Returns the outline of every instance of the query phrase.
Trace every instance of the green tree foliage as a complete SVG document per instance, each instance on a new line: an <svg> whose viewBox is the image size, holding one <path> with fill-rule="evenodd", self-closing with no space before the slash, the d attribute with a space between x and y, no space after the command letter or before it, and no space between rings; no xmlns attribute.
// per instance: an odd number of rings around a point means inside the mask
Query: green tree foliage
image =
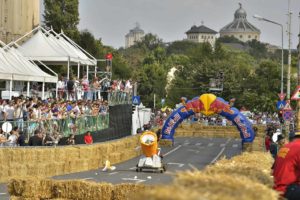
<svg viewBox="0 0 300 200"><path fill-rule="evenodd" d="M160 44L160 42L149 42L152 41L162 41L156 37L152 34L147 39L128 49L122 49L119 51L133 68L132 78L138 82L138 93L142 98L143 104L153 108L153 95L156 94L157 104L159 103L161 98L166 98L166 102L168 106L173 106L180 102L180 97L186 97L191 99L204 93L209 93L210 79L216 78L221 71L224 75L223 84L223 91L215 94L227 100L233 98L237 98L235 106L239 108L243 106L253 111L267 111L271 112L276 111L275 105L278 98L276 94L280 92L281 68L281 54L273 53L268 52L265 44L255 41L244 43L232 37L226 37L217 40L213 49L209 43L194 43L186 41L176 41L167 45ZM224 46L222 42L237 42L245 48L242 49L233 49ZM176 69L173 77L167 74L172 69ZM292 86L296 83L292 75ZM295 57L292 62L295 63Z"/></svg>
<svg viewBox="0 0 300 200"><path fill-rule="evenodd" d="M51 27L57 32L59 32L62 30L70 37L75 40L78 41L79 37L79 33L77 29L77 25L79 24L79 16L78 7L79 1L77 0L44 0L45 12L43 16L44 16L44 22L46 26Z"/></svg>
<svg viewBox="0 0 300 200"><path fill-rule="evenodd" d="M158 99L165 97L166 93L165 94L165 89L167 77L166 76L166 72L163 67L159 64L157 63L153 63L155 64L147 64L142 67L136 74L136 79L138 82L138 92L142 99L143 104L148 106L149 107L153 107L154 105L154 94L156 95Z"/></svg>

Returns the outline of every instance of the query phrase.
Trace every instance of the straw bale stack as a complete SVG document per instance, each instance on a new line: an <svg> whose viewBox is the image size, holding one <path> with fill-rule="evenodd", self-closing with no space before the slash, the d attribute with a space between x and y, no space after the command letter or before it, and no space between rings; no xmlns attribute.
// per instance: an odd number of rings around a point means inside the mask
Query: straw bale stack
<svg viewBox="0 0 300 200"><path fill-rule="evenodd" d="M94 200L98 199L105 200L111 200L112 196L113 186L107 183L97 183L75 180L62 181L58 181L46 179L34 179L30 178L25 180L19 179L14 179L9 182L8 186L8 190L11 195L16 197L21 197L31 199L58 199L56 198L65 199L71 199L84 200L89 199Z"/></svg>
<svg viewBox="0 0 300 200"><path fill-rule="evenodd" d="M234 161L230 162L232 163L226 164L216 163L215 165L209 166L205 168L204 172L210 174L225 174L234 176L237 178L243 176L247 177L253 181L262 183L263 184L271 188L273 185L273 179L271 175L270 174L270 170L266 170L262 169L258 166L251 165L243 163L238 163Z"/></svg>
<svg viewBox="0 0 300 200"><path fill-rule="evenodd" d="M173 145L172 141L167 139L161 139L159 142L159 146L162 147L169 147Z"/></svg>
<svg viewBox="0 0 300 200"><path fill-rule="evenodd" d="M140 192L145 190L145 188L149 188L151 187L140 184L129 184L125 183L123 184L118 184L113 186L112 200L130 200L134 198L137 192Z"/></svg>
<svg viewBox="0 0 300 200"><path fill-rule="evenodd" d="M0 182L5 182L12 176L51 176L75 172L97 169L103 166L103 163L111 158L114 164L137 156L141 154L141 150L136 150L136 147L139 147L139 136L133 136L114 141L90 145L43 148L35 147L37 148L1 148L0 153L1 157L0 162Z"/></svg>
<svg viewBox="0 0 300 200"><path fill-rule="evenodd" d="M206 198L206 196L204 193L200 193L198 190L181 187L172 185L173 186L156 186L151 189L144 190L136 193L136 196L131 199L134 200L139 200L143 199L152 200L203 200L221 200L219 199Z"/></svg>
<svg viewBox="0 0 300 200"><path fill-rule="evenodd" d="M212 173L210 174L198 171L200 172L187 172L179 173L174 181L174 184L179 186L193 190L198 190L199 194L206 193L207 195L207 199L238 200L242 199L245 200L252 200L256 199L265 200L277 200L279 196L276 192L261 183L255 182L248 178L244 176L235 176L224 174L216 174Z"/></svg>

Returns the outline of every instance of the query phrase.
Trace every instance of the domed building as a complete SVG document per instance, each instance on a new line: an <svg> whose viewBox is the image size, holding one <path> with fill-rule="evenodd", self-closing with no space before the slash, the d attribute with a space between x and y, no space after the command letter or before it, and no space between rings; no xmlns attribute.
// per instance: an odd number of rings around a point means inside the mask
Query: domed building
<svg viewBox="0 0 300 200"><path fill-rule="evenodd" d="M232 36L244 42L250 41L254 39L258 41L260 40L260 30L253 25L247 21L247 15L246 11L242 8L242 4L240 2L239 4L240 8L236 10L234 16L234 20L220 30L220 37L228 36Z"/></svg>
<svg viewBox="0 0 300 200"><path fill-rule="evenodd" d="M144 31L141 29L139 24L137 23L136 22L136 26L135 28L130 30L128 34L126 34L125 39L125 48L129 48L129 47L134 45L136 42L141 41L142 37L144 37Z"/></svg>

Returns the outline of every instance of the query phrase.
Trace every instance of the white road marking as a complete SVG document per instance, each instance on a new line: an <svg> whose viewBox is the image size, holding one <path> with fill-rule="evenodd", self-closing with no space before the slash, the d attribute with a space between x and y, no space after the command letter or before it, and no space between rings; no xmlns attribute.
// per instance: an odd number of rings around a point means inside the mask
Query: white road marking
<svg viewBox="0 0 300 200"><path fill-rule="evenodd" d="M136 167L130 167L132 168L128 168L131 170L136 169Z"/></svg>
<svg viewBox="0 0 300 200"><path fill-rule="evenodd" d="M195 153L199 153L200 151L192 149L188 149L188 151L195 152Z"/></svg>
<svg viewBox="0 0 300 200"><path fill-rule="evenodd" d="M113 175L118 173L120 172L111 172L113 173L109 173L109 175Z"/></svg>
<svg viewBox="0 0 300 200"><path fill-rule="evenodd" d="M198 170L195 166L189 163L188 166L194 170Z"/></svg>
<svg viewBox="0 0 300 200"><path fill-rule="evenodd" d="M210 147L214 145L214 143L210 143L209 142L208 147Z"/></svg>
<svg viewBox="0 0 300 200"><path fill-rule="evenodd" d="M238 144L233 144L232 146L233 148L237 148L238 146Z"/></svg>
<svg viewBox="0 0 300 200"><path fill-rule="evenodd" d="M219 153L210 163L211 164L215 163L220 156L221 156L225 149L225 147L223 147Z"/></svg>
<svg viewBox="0 0 300 200"><path fill-rule="evenodd" d="M174 152L183 146L181 145L178 146L172 150L168 152L165 154L163 155L166 156Z"/></svg>
<svg viewBox="0 0 300 200"><path fill-rule="evenodd" d="M178 165L180 168L184 166L184 164L182 163L166 163L169 165Z"/></svg>
<svg viewBox="0 0 300 200"><path fill-rule="evenodd" d="M0 195L6 195L6 193L0 193Z"/></svg>
<svg viewBox="0 0 300 200"><path fill-rule="evenodd" d="M225 144L220 144L220 147L225 147L227 145Z"/></svg>
<svg viewBox="0 0 300 200"><path fill-rule="evenodd" d="M84 178L81 180L90 180L95 179L91 177L87 177L89 178Z"/></svg>
<svg viewBox="0 0 300 200"><path fill-rule="evenodd" d="M186 146L190 144L191 143L187 142L182 145Z"/></svg>
<svg viewBox="0 0 300 200"><path fill-rule="evenodd" d="M135 181L137 183L141 183L147 181L142 179L128 178L122 178L122 180L129 181Z"/></svg>
<svg viewBox="0 0 300 200"><path fill-rule="evenodd" d="M199 146L203 145L201 144L203 143L197 143L194 145Z"/></svg>

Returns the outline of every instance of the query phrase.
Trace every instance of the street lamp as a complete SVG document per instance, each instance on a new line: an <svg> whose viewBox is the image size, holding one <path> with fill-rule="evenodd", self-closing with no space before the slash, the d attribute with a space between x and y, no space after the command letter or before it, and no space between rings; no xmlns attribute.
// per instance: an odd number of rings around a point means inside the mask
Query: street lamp
<svg viewBox="0 0 300 200"><path fill-rule="evenodd" d="M253 17L261 21L264 21L278 25L281 27L282 35L282 45L281 49L282 53L281 64L281 94L283 94L283 73L284 63L283 56L284 58L283 43L283 25L279 23L275 22L271 20L266 19L260 16L255 14Z"/></svg>

